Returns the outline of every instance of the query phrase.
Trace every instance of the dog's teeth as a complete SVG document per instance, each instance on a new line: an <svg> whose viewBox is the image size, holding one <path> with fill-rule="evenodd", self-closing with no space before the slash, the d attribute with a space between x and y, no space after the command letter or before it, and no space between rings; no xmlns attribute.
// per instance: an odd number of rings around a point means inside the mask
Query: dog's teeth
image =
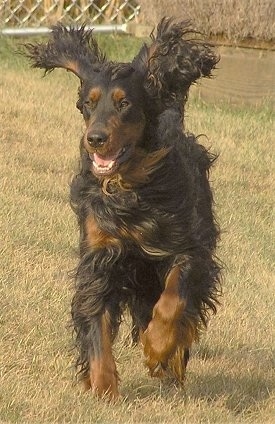
<svg viewBox="0 0 275 424"><path fill-rule="evenodd" d="M114 164L114 161L111 161L108 165L104 166L97 164L96 161L93 161L93 165L96 170L100 173L108 172L109 171L113 168Z"/></svg>

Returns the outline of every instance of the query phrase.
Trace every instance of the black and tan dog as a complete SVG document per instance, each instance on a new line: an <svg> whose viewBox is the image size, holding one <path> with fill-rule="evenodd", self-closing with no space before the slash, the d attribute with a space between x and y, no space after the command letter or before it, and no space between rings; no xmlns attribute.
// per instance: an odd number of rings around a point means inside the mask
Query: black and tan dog
<svg viewBox="0 0 275 424"><path fill-rule="evenodd" d="M71 184L71 202L80 226L80 260L76 272L76 291L72 301L72 316L79 353L77 364L85 384L100 396L106 394L115 399L118 395L118 378L112 347L125 307L129 309L133 322L133 336L136 341L140 339L143 346L146 364L152 376L174 375L179 382L183 381L191 344L198 338L201 327L206 326L209 311L216 312L220 268L214 256L219 231L214 219L212 208L213 200L207 174L215 158L197 140L194 135L183 132L184 107L191 84L201 77L209 77L219 59L207 44L195 39L188 22L177 23L165 17L160 23L150 45L144 45L136 57L130 63L119 63L108 61L100 50L91 31L55 26L48 44L27 44L27 54L34 66L50 71L58 67L71 71L80 79L79 98L77 105L86 123L86 129L80 144L81 168Z"/></svg>

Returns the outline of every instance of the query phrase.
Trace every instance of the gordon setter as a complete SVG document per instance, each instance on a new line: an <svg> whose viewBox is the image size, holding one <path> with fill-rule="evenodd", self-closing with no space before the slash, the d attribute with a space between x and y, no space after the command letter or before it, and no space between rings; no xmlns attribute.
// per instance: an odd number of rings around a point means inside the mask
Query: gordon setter
<svg viewBox="0 0 275 424"><path fill-rule="evenodd" d="M214 255L219 232L213 213L213 198L207 175L215 157L199 144L195 136L183 130L184 108L190 86L201 77L209 77L219 59L209 45L200 40L187 21L178 22L165 17L157 27L156 35L151 35L151 45L144 44L135 58L129 63L110 62L100 50L92 32L83 26L79 29L67 28L59 24L53 28L51 39L46 43L26 44L26 53L35 67L51 71L55 68L63 68L74 73L80 79L77 106L84 118L86 128L80 143L81 167L71 184L71 205L77 216L80 229L79 263L76 270L76 287L72 302L72 317L79 354L77 361L79 372L87 388L91 388L98 396L109 395L112 399L118 396L118 375L112 348L125 308L130 312L133 324L132 334L135 341L140 341L144 351L145 363L152 377L174 376L179 382L183 382L191 345L199 336L201 328L207 325L210 310L216 312L220 287L220 266Z"/></svg>

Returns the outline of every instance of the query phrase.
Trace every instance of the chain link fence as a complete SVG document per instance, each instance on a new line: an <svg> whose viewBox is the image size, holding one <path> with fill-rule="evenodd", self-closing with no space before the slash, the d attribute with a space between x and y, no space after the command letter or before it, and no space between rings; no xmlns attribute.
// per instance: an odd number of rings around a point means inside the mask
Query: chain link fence
<svg viewBox="0 0 275 424"><path fill-rule="evenodd" d="M10 34L12 35L28 33L42 33L47 31L49 27L57 22L61 22L67 25L84 23L93 27L98 26L98 31L99 29L124 31L126 25L129 21L136 20L139 13L140 7L137 0L39 0L0 0L0 29L3 34Z"/></svg>

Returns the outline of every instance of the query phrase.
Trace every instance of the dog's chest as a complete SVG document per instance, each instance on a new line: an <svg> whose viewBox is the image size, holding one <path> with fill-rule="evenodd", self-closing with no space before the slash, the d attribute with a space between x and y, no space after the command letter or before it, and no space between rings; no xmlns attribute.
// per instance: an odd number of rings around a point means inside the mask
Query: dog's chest
<svg viewBox="0 0 275 424"><path fill-rule="evenodd" d="M116 246L123 249L127 249L135 247L144 252L150 256L164 257L168 256L175 251L175 244L182 245L183 239L178 235L182 233L182 221L179 214L174 212L170 213L164 209L164 205L160 202L158 207L132 193L127 193L128 197L109 196L101 197L94 203L93 208L86 219L85 225L86 239L90 247L95 248L102 248L110 246Z"/></svg>

